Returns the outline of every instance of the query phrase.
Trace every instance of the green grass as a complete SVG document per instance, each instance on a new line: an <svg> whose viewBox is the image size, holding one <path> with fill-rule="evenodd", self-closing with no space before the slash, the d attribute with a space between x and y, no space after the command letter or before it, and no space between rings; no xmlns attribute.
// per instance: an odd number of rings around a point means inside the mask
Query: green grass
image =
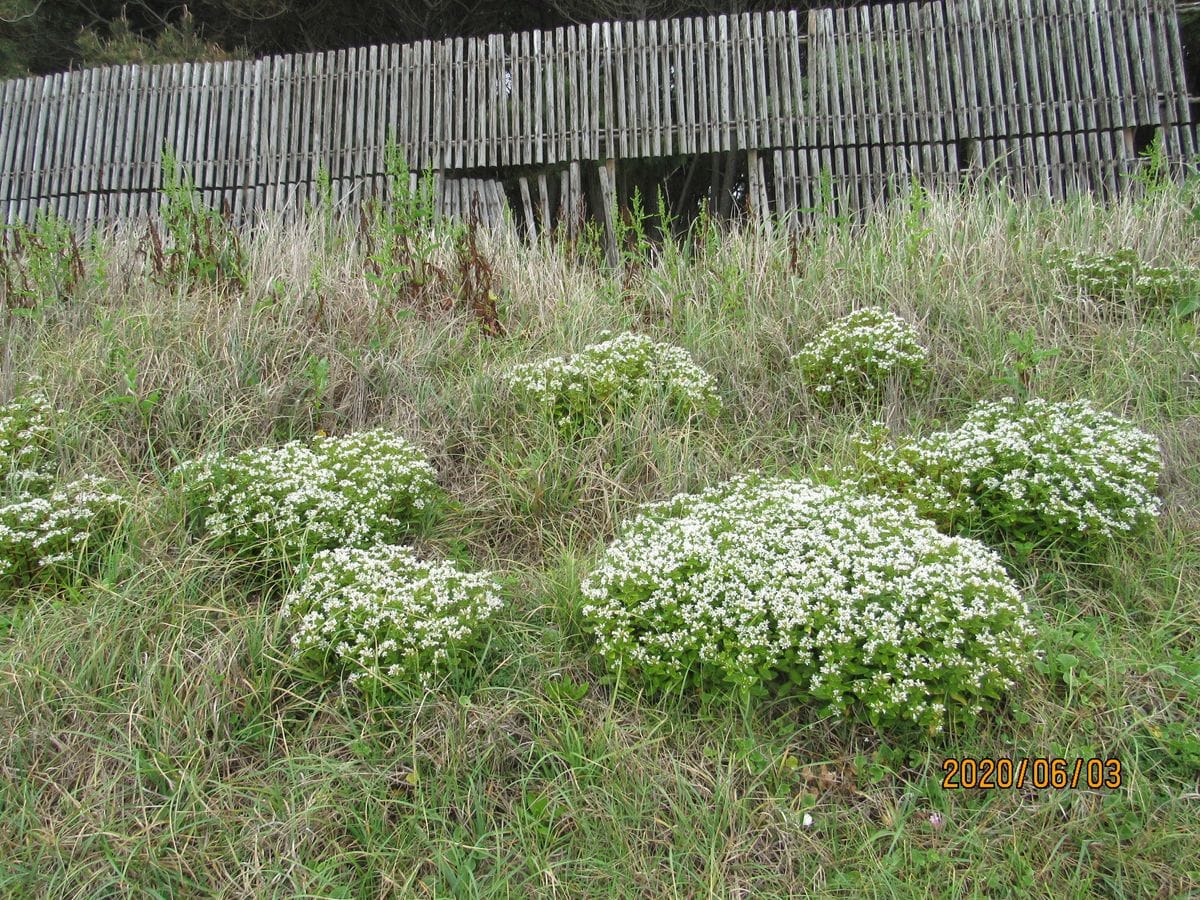
<svg viewBox="0 0 1200 900"><path fill-rule="evenodd" d="M1200 265L1200 222L1179 195L1141 203L1048 205L988 196L934 200L919 222L901 209L864 227L789 239L749 230L706 241L712 252L665 252L626 282L549 247L526 248L501 235L483 242L500 284L503 337L485 337L465 305L378 296L352 235L328 250L317 224L248 234L245 291L156 281L133 238L106 241L71 296L5 324L0 398L37 372L55 405L62 476L88 471L113 476L135 503L101 569L60 590L23 590L0 602L0 889L10 896L784 896L1177 896L1200 890L1200 539L1200 351L1195 320L1164 311L1101 307L1072 293L1042 261L1048 251L1134 248L1155 265ZM1030 394L1060 401L1087 397L1162 438L1164 515L1147 534L1085 564L1044 553L1010 563L1042 626L1041 661L1004 707L972 729L924 739L823 717L801 698L781 696L746 707L722 697L650 696L606 673L580 614L579 582L637 504L708 486L748 468L813 476L854 466L856 436L876 418L903 434L958 422L975 401L1007 395L1024 367ZM386 702L306 677L290 663L278 607L281 590L189 539L166 481L177 462L202 452L389 426L428 451L452 503L420 548L501 573L510 601L474 664L426 696L417 690ZM632 414L598 436L573 441L531 418L499 378L513 364L566 353L627 327L682 345L718 380L725 404L718 418L685 427L653 408ZM786 360L823 326L861 303L885 303L915 323L933 358L932 386L863 408L824 408L807 397ZM943 791L942 760L968 756L1120 758L1124 784L1115 790ZM1059 351L1030 366L1012 332Z"/></svg>

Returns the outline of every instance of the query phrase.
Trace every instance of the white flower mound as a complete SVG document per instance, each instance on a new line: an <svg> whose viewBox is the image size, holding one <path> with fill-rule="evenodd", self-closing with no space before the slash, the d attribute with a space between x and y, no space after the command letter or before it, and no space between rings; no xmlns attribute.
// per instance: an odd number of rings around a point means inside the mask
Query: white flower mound
<svg viewBox="0 0 1200 900"><path fill-rule="evenodd" d="M890 488L911 498L924 512L949 530L982 528L999 532L1012 539L1044 544L1060 541L1075 545L1129 532L1157 515L1161 502L1155 493L1161 465L1158 439L1121 418L1096 409L1089 402L1053 403L1036 399L1021 404L1008 400L977 405L960 428L935 433L922 440L868 455L878 473L863 484Z"/></svg>
<svg viewBox="0 0 1200 900"><path fill-rule="evenodd" d="M347 681L410 679L428 685L456 648L469 644L482 626L502 604L499 588L487 573L465 573L450 562L426 562L405 547L381 545L368 550L340 549L317 552L299 589L284 600L283 614L295 623L292 644L298 656L311 656L350 670Z"/></svg>
<svg viewBox="0 0 1200 900"><path fill-rule="evenodd" d="M740 477L699 495L682 495L669 502L646 508L611 547L584 585L585 615L592 621L602 651L614 665L636 669L655 686L671 688L696 680L752 687L782 675L838 711L860 704L876 726L912 721L935 731L941 729L949 700L957 713L977 714L1004 691L1028 664L1033 633L1027 607L994 553L976 541L942 535L907 503L799 481Z"/></svg>
<svg viewBox="0 0 1200 900"><path fill-rule="evenodd" d="M519 365L504 377L514 391L538 405L549 408L557 418L592 415L601 407L621 402L637 401L649 395L662 392L681 407L719 409L720 401L713 377L696 364L685 349L632 333L624 333L608 340L588 346L572 357L555 357L536 363Z"/></svg>
<svg viewBox="0 0 1200 900"><path fill-rule="evenodd" d="M179 473L190 506L203 512L205 527L215 542L272 555L278 552L288 555L337 546L367 546L401 536L437 491L435 471L419 450L400 437L381 429L335 437L316 437L308 447L294 441L281 447L249 450L227 457L215 453L181 466Z"/></svg>
<svg viewBox="0 0 1200 900"><path fill-rule="evenodd" d="M821 332L808 346L793 357L793 362L799 366L806 380L818 394L853 394L876 391L891 373L905 372L916 380L923 376L929 353L920 343L916 331L905 320L890 312L868 306L834 322Z"/></svg>
<svg viewBox="0 0 1200 900"><path fill-rule="evenodd" d="M46 396L38 391L0 406L0 476L10 491L43 492L50 489L53 474L49 459L49 452L53 439L49 422L50 406Z"/></svg>
<svg viewBox="0 0 1200 900"><path fill-rule="evenodd" d="M70 483L42 497L23 492L8 502L0 503L0 589L8 589L60 567L69 567L101 547L126 506L123 498L111 490L107 480L89 476Z"/></svg>
<svg viewBox="0 0 1200 900"><path fill-rule="evenodd" d="M1198 271L1185 267L1159 267L1147 265L1133 248L1122 248L1109 253L1092 253L1081 251L1073 254L1065 250L1053 255L1050 260L1051 266L1061 271L1067 282L1076 286L1085 294L1093 299L1114 301L1130 296L1143 301L1163 301L1180 299L1195 289L1198 279Z"/></svg>

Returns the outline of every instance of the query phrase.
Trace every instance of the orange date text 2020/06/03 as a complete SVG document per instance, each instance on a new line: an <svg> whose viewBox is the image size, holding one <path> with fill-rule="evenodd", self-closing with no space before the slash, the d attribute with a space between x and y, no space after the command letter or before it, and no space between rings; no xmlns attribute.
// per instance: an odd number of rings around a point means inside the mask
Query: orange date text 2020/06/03
<svg viewBox="0 0 1200 900"><path fill-rule="evenodd" d="M1020 789L1024 788L1045 789L1118 789L1124 784L1121 760L1113 758L1082 758L1039 757L1029 758L989 757L949 757L942 762L943 789Z"/></svg>

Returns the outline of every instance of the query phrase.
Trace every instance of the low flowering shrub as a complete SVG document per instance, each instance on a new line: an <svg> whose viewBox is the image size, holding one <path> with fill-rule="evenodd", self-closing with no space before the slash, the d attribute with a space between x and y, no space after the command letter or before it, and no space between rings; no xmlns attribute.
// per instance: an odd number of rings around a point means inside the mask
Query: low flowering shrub
<svg viewBox="0 0 1200 900"><path fill-rule="evenodd" d="M101 478L85 477L49 492L45 497L24 493L0 503L0 592L6 592L22 584L58 577L90 562L108 538L125 510L125 501Z"/></svg>
<svg viewBox="0 0 1200 900"><path fill-rule="evenodd" d="M822 331L808 346L793 357L805 382L819 397L847 399L877 392L890 376L906 377L917 384L927 377L928 354L911 325L895 314L869 306L837 320Z"/></svg>
<svg viewBox="0 0 1200 900"><path fill-rule="evenodd" d="M605 341L588 346L572 357L556 357L537 363L519 365L505 376L513 391L533 405L550 413L555 420L563 423L587 421L604 412L613 412L619 405L641 403L657 395L665 395L678 412L719 411L721 404L713 377L696 364L685 349L632 333L623 333Z"/></svg>
<svg viewBox="0 0 1200 900"><path fill-rule="evenodd" d="M1200 273L1190 269L1146 265L1134 249L1122 248L1109 253L1098 253L1059 251L1050 257L1050 266L1061 273L1065 281L1079 289L1085 296L1098 301L1114 301L1129 299L1148 305L1160 305L1171 304L1195 292L1200 285Z"/></svg>
<svg viewBox="0 0 1200 900"><path fill-rule="evenodd" d="M593 624L601 651L616 667L634 670L656 688L673 689L692 684L726 684L753 691L784 678L835 712L862 710L877 728L914 723L936 732L948 717L971 717L999 696L1031 661L1032 628L1027 607L994 553L972 539L943 536L906 502L800 481L744 476L701 493L646 507L612 544L584 584L584 614Z"/></svg>
<svg viewBox="0 0 1200 900"><path fill-rule="evenodd" d="M1019 404L1012 399L979 404L960 427L896 446L876 446L865 451L867 473L859 482L862 487L905 496L946 531L983 533L1034 546L1060 544L1069 549L1082 549L1107 537L1130 532L1157 514L1160 502L1155 494L1161 466L1158 440L1124 419L1095 409L1088 402L1054 403L1036 399Z"/></svg>
<svg viewBox="0 0 1200 900"><path fill-rule="evenodd" d="M283 615L294 625L291 642L297 657L349 671L347 682L413 680L428 686L436 675L450 664L454 652L471 646L479 636L479 629L502 605L499 588L487 573L467 573L448 561L427 562L405 547L381 545L366 550L342 548L317 552L299 588L284 600Z"/></svg>
<svg viewBox="0 0 1200 900"><path fill-rule="evenodd" d="M51 408L46 396L37 390L0 407L0 475L4 478L3 487L10 492L25 492L44 493L52 487L53 469L50 461L53 439L50 423Z"/></svg>
<svg viewBox="0 0 1200 900"><path fill-rule="evenodd" d="M177 472L187 506L216 544L252 554L286 557L296 563L318 549L345 546L364 546L396 539L411 528L438 493L434 469L417 448L398 436L380 429L333 437L318 436L307 446L295 440L279 448L250 449L233 455L210 454L182 465Z"/></svg>

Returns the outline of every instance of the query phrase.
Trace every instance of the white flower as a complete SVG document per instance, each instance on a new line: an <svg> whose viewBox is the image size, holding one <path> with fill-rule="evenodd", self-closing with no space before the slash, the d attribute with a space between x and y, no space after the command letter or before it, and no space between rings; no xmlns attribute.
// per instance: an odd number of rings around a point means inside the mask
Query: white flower
<svg viewBox="0 0 1200 900"><path fill-rule="evenodd" d="M502 605L499 588L487 573L467 573L448 562L426 562L405 547L381 545L366 550L342 548L317 552L300 587L284 600L282 615L293 624L292 643L296 653L320 659L333 658L349 673L348 682L410 676L427 684L454 647L465 644Z"/></svg>
<svg viewBox="0 0 1200 900"><path fill-rule="evenodd" d="M1094 533L1099 540L1130 531L1158 513L1160 502L1155 493L1161 464L1158 440L1118 417L1097 410L1085 401L1053 404L1036 398L1021 405L1011 399L978 405L959 428L866 454L873 471L859 482L866 489L890 488L914 500L922 511L949 529L981 527L1006 533L1010 538L1040 542L1065 537L1078 540Z"/></svg>
<svg viewBox="0 0 1200 900"><path fill-rule="evenodd" d="M668 687L698 679L751 687L782 674L815 697L842 709L859 702L875 721L909 720L940 729L948 695L957 694L973 710L978 697L1007 688L1026 662L1032 630L1026 607L995 554L976 541L943 536L906 502L798 481L746 476L708 490L647 507L621 534L583 584L584 614L591 622L602 651L615 665L641 671L651 682Z"/></svg>
<svg viewBox="0 0 1200 900"><path fill-rule="evenodd" d="M422 453L402 438L380 429L337 437L318 436L307 446L294 441L281 447L249 450L227 457L216 453L182 465L177 474L192 507L203 513L206 530L215 542L270 553L276 541L285 553L296 554L323 547L368 545L398 537L436 492L436 475Z"/></svg>
<svg viewBox="0 0 1200 900"><path fill-rule="evenodd" d="M638 401L659 392L683 407L719 409L720 401L713 378L696 364L684 349L632 333L624 333L605 341L588 346L571 358L555 357L536 363L519 365L505 375L505 380L514 391L536 404L552 411L558 419L568 421L574 416L590 415L602 407L624 402Z"/></svg>
<svg viewBox="0 0 1200 900"><path fill-rule="evenodd" d="M10 589L35 572L52 570L85 561L99 550L119 518L125 506L124 500L110 488L105 480L95 477L85 477L55 489L46 496L37 496L27 492L18 493L7 501L0 501L0 590Z"/></svg>
<svg viewBox="0 0 1200 900"><path fill-rule="evenodd" d="M1051 257L1050 265L1061 273L1069 284L1073 284L1094 300L1107 301L1119 300L1126 297L1147 301L1171 300L1180 297L1193 290L1200 280L1200 272L1187 266L1165 267L1150 266L1143 262L1136 251L1130 248L1121 248L1108 253L1060 252Z"/></svg>
<svg viewBox="0 0 1200 900"><path fill-rule="evenodd" d="M53 480L53 464L50 451L54 442L50 422L51 407L45 395L39 389L28 394L0 407L0 488L6 488L11 493L29 492L40 493L50 490Z"/></svg>
<svg viewBox="0 0 1200 900"><path fill-rule="evenodd" d="M805 348L794 356L792 361L799 366L806 380L817 393L827 396L837 393L853 395L877 390L894 370L900 370L913 378L923 377L929 354L920 344L915 330L903 319L887 311L869 307L859 310L834 322L826 328Z"/></svg>

